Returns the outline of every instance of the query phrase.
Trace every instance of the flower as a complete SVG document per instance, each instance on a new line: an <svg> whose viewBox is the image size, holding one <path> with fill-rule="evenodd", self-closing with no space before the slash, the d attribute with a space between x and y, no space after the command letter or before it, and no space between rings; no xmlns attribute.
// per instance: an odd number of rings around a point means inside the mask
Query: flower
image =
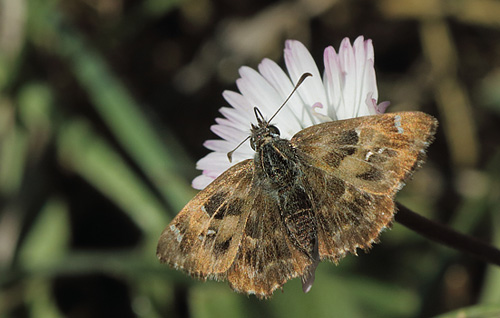
<svg viewBox="0 0 500 318"><path fill-rule="evenodd" d="M197 168L204 172L194 179L192 184L195 189L202 189L234 164L253 157L254 153L248 142L244 144L234 152L231 163L226 155L249 135L250 123L257 124L253 109L256 105L264 116L271 117L293 89L294 85L303 73L310 72L313 76L305 80L286 105L272 121L280 129L282 138L290 139L297 132L307 127L323 122L383 113L389 102L377 104L378 94L374 66L374 54L372 42L359 36L352 46L348 38L343 39L338 54L331 45L324 50L324 74L321 78L318 68L309 52L301 42L294 40L285 41L284 57L289 76L273 61L265 59L258 65L258 71L245 66L240 68L239 73L241 77L235 82L240 92L224 91L223 96L232 107L221 107L220 112L226 118L216 118L216 124L211 127L212 131L223 139L205 141L204 146L213 151L197 162Z"/></svg>

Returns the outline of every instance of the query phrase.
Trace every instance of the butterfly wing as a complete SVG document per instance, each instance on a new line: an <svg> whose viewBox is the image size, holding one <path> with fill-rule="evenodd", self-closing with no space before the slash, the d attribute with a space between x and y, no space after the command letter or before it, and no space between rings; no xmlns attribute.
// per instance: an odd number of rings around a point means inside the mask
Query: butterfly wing
<svg viewBox="0 0 500 318"><path fill-rule="evenodd" d="M243 235L243 230L250 210L245 206L252 183L254 169L253 160L246 160L230 168L195 196L179 213L165 229L160 237L157 249L157 255L160 261L168 264L177 269L181 269L193 276L203 279L209 278L224 279L227 271L233 263L238 251Z"/></svg>
<svg viewBox="0 0 500 318"><path fill-rule="evenodd" d="M431 116L418 112L403 112L350 119L325 123L309 127L296 134L291 141L303 163L304 182L311 191L318 223L319 249L321 258L328 258L336 262L348 252L356 253L357 248L368 249L377 238L381 230L391 223L395 210L393 197L411 175L423 162L425 155L425 149L431 142L437 126L437 121Z"/></svg>
<svg viewBox="0 0 500 318"><path fill-rule="evenodd" d="M282 286L288 279L302 275L305 269L311 262L307 256L296 249L290 242L280 216L277 200L268 192L263 191L262 181L255 178L253 160L247 160L236 165L226 171L209 185L187 204L162 233L158 243L157 254L159 260L177 269L181 269L193 276L200 278L227 279L234 290L262 297L270 297L274 290Z"/></svg>
<svg viewBox="0 0 500 318"><path fill-rule="evenodd" d="M297 249L291 242L281 217L277 200L259 186L255 186L251 190L249 196L249 207L250 211L241 244L240 250L233 265L228 273L228 279L231 286L234 290L250 294L254 294L260 298L266 298L270 296L288 280L295 277L303 275L306 268L312 263L311 259Z"/></svg>

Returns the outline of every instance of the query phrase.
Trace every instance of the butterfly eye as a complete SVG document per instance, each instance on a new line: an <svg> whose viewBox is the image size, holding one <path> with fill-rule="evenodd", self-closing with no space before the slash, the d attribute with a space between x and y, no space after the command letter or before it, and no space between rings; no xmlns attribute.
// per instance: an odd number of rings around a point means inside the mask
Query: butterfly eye
<svg viewBox="0 0 500 318"><path fill-rule="evenodd" d="M275 136L279 136L280 134L280 133L279 129L275 126L271 125L270 127L269 125L269 130L271 134L271 135Z"/></svg>
<svg viewBox="0 0 500 318"><path fill-rule="evenodd" d="M251 147L254 151L256 150L255 139L256 138L252 137L250 139L250 143Z"/></svg>

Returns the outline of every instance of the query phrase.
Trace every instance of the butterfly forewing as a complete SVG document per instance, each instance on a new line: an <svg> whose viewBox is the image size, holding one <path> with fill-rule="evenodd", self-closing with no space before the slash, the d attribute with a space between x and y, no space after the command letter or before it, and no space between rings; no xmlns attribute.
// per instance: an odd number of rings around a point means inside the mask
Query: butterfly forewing
<svg viewBox="0 0 500 318"><path fill-rule="evenodd" d="M381 230L391 222L395 211L393 199L395 194L423 161L425 149L430 143L438 122L431 116L418 112L400 113L363 117L340 121L329 122L309 127L296 134L291 141L304 163L304 177L314 198L316 215L319 229L319 251L321 257L336 261L348 252L356 253L357 248L369 248L377 238Z"/></svg>
<svg viewBox="0 0 500 318"><path fill-rule="evenodd" d="M252 160L247 160L230 168L187 204L183 209L163 232L160 238L157 250L157 254L160 260L176 268L180 268L192 275L202 278L225 278L226 272L233 263L235 257L238 252L246 221L251 210L247 204L248 196L252 183L254 169Z"/></svg>

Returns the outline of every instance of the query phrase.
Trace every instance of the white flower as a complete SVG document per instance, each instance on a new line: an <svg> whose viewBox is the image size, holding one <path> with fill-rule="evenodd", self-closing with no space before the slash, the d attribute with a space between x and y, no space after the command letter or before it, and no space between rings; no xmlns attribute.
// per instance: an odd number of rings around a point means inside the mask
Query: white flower
<svg viewBox="0 0 500 318"><path fill-rule="evenodd" d="M366 40L360 35L352 46L348 38L343 39L338 54L332 46L327 47L324 52L324 74L321 78L318 68L309 52L301 42L294 40L285 41L284 56L289 76L274 62L265 58L258 67L259 72L245 66L239 69L240 77L236 82L240 92L224 91L223 96L232 107L223 107L219 110L225 118L216 118L216 124L211 127L212 131L223 139L205 141L204 146L213 151L197 162L197 168L204 172L194 179L192 184L195 189L202 189L234 164L253 157L254 153L247 141L233 153L232 162L228 161L227 154L231 150L249 135L251 123L257 124L253 109L257 106L265 117L270 118L287 97L302 74L308 72L314 75L306 79L287 104L271 122L280 129L282 138L290 139L297 132L309 126L324 122L383 113L389 102L377 104L378 94L374 66L374 53L371 40Z"/></svg>

